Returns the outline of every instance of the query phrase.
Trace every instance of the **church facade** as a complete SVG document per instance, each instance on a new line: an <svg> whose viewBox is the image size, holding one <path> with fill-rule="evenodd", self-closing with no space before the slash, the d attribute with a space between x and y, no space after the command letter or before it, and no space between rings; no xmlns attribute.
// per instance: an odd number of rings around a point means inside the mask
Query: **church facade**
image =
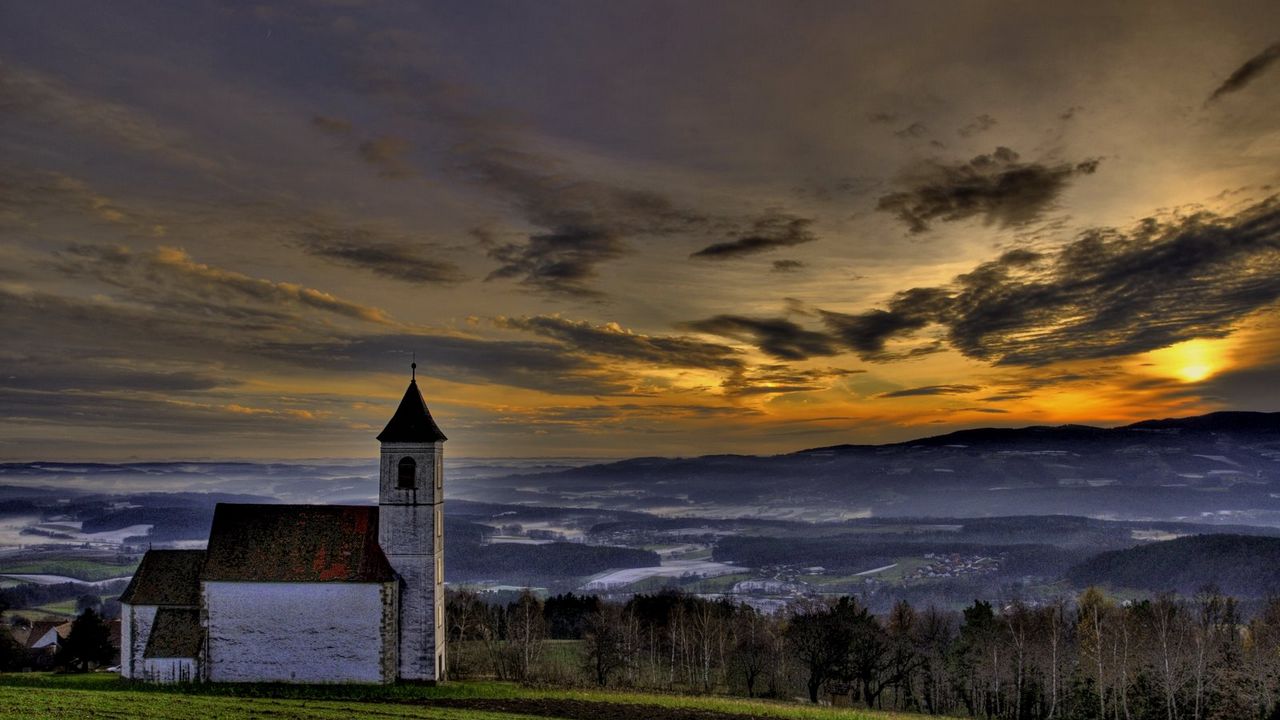
<svg viewBox="0 0 1280 720"><path fill-rule="evenodd" d="M122 677L155 682L209 681L214 682L381 683L443 680L446 674L443 604L443 444L446 438L433 420L414 379L380 435L379 506L220 504L216 507L206 550L148 550L122 598Z"/></svg>

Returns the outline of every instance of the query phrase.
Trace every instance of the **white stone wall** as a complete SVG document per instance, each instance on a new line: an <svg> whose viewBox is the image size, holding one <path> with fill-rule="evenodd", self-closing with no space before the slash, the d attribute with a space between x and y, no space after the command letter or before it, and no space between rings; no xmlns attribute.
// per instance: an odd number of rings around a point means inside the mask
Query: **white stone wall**
<svg viewBox="0 0 1280 720"><path fill-rule="evenodd" d="M159 606L143 605L121 604L121 676L125 678L140 678L142 663L146 645Z"/></svg>
<svg viewBox="0 0 1280 720"><path fill-rule="evenodd" d="M397 626L395 585L391 583L266 583L206 582L201 584L206 610L204 621L207 633L205 675L208 680L226 682L270 681L311 683L364 682L393 682L397 648L390 640Z"/></svg>
<svg viewBox="0 0 1280 720"><path fill-rule="evenodd" d="M140 668L137 678L157 683L169 683L190 682L198 680L196 659L191 658L152 658L140 660Z"/></svg>
<svg viewBox="0 0 1280 720"><path fill-rule="evenodd" d="M401 443L384 443L381 448L380 479L379 543L402 581L400 596L399 678L407 680L438 680L443 678L445 640L443 619L443 442L421 444ZM406 456L413 458L418 466L414 489L398 488L398 464Z"/></svg>

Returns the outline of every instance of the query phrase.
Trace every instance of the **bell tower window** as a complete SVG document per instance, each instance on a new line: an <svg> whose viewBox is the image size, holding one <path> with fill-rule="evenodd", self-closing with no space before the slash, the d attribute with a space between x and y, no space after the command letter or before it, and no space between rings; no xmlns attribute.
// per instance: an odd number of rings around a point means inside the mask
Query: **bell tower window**
<svg viewBox="0 0 1280 720"><path fill-rule="evenodd" d="M416 463L414 459L410 457L404 457L399 461L398 466L397 487L400 489L413 489L415 486L416 468Z"/></svg>

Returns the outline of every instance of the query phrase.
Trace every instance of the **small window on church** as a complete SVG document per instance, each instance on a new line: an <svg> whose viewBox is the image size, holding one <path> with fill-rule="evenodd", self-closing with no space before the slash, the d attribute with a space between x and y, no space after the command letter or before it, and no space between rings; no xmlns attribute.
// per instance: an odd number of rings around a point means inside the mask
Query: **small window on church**
<svg viewBox="0 0 1280 720"><path fill-rule="evenodd" d="M416 463L412 457L404 457L399 461L398 468L398 481L397 486L401 489L411 489L415 487Z"/></svg>

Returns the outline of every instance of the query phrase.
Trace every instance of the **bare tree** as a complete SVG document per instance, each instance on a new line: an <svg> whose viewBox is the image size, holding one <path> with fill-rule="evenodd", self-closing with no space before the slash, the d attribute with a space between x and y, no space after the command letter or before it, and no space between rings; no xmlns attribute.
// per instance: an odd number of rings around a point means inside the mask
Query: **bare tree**
<svg viewBox="0 0 1280 720"><path fill-rule="evenodd" d="M507 625L508 645L512 661L512 676L517 680L526 681L531 678L544 650L546 637L546 624L544 618L542 602L526 588L515 602L507 608Z"/></svg>

